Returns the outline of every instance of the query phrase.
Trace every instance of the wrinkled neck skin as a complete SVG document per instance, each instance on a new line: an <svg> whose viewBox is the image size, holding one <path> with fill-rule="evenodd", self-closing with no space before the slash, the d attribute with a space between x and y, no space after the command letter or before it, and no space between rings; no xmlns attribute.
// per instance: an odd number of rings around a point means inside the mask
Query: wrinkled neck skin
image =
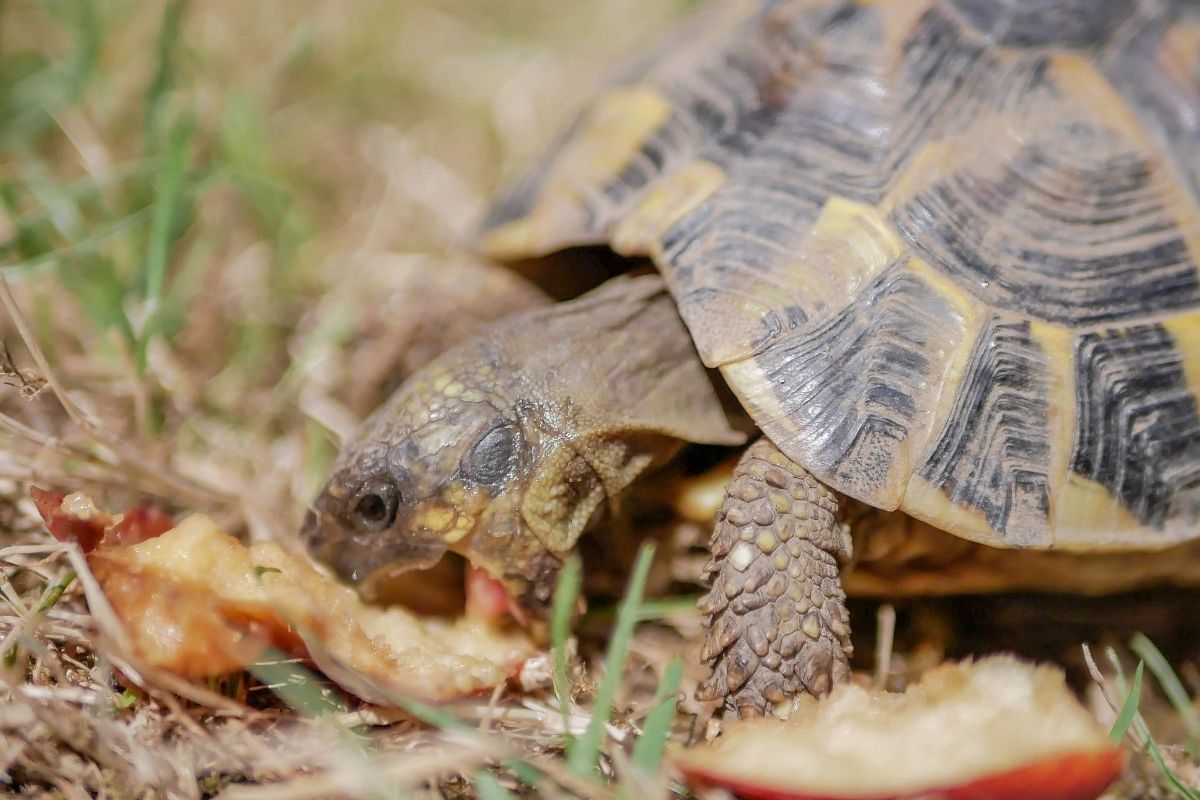
<svg viewBox="0 0 1200 800"><path fill-rule="evenodd" d="M591 521L646 469L670 457L684 441L736 444L743 438L729 428L714 388L658 276L615 279L578 300L508 318L489 334L449 351L413 377L365 423L340 456L305 525L304 536L315 555L332 566L344 578L370 589L405 572L432 567L448 552L456 552L500 582L524 616L545 618L560 565Z"/></svg>

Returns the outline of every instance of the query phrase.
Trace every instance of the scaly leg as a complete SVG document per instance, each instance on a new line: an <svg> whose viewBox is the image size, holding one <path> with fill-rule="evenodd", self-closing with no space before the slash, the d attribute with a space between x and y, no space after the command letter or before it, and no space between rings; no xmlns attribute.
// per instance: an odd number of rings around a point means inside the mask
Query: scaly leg
<svg viewBox="0 0 1200 800"><path fill-rule="evenodd" d="M712 556L704 572L711 588L699 605L710 621L701 659L712 666L712 674L696 693L700 700L724 699L726 707L744 717L766 714L802 692L822 697L838 682L849 679L849 620L837 562L849 557L849 546L835 518L838 502L834 494L764 438L751 445L736 467L710 544Z"/></svg>

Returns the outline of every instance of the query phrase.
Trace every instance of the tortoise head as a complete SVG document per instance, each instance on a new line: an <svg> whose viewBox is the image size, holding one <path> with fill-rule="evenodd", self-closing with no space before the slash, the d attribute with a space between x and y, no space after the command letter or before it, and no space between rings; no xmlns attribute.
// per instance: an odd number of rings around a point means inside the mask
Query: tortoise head
<svg viewBox="0 0 1200 800"><path fill-rule="evenodd" d="M508 386L498 386L499 365L493 362L484 342L413 376L366 424L344 450L308 516L303 534L316 556L334 568L343 579L362 584L368 597L387 595L387 586L403 573L435 567L447 552L456 552L504 583L506 590L532 607L546 601L559 560L531 531L521 512L531 484L549 468L542 463L559 442L570 438L569 431L547 431L536 406L512 400Z"/></svg>
<svg viewBox="0 0 1200 800"><path fill-rule="evenodd" d="M716 394L671 301L656 277L615 280L581 299L509 318L489 334L449 351L415 374L369 419L343 451L308 515L303 535L311 550L348 581L362 584L368 598L387 599L387 587L404 574L437 566L447 553L456 553L503 587L518 613L537 619L546 617L559 566L590 522L643 470L673 453L683 439L731 444L743 438L730 430Z"/></svg>

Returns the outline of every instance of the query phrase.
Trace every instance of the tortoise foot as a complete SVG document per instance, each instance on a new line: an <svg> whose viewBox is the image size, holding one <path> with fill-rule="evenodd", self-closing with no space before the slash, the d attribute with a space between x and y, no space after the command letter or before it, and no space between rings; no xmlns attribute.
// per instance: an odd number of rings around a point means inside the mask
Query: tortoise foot
<svg viewBox="0 0 1200 800"><path fill-rule="evenodd" d="M704 571L710 589L698 605L709 618L702 658L713 670L696 694L700 700L723 699L727 709L743 717L770 714L801 694L826 695L836 683L849 678L849 619L837 561L848 557L848 546L836 520L837 500L833 493L763 438L748 449L735 470L710 543L712 556Z"/></svg>

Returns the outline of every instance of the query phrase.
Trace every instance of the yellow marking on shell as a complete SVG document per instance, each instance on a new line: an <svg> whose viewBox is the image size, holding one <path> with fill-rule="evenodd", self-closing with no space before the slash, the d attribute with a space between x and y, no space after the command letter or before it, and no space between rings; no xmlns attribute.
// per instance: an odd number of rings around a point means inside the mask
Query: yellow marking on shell
<svg viewBox="0 0 1200 800"><path fill-rule="evenodd" d="M1200 273L1200 213L1195 204L1180 192L1175 192L1167 206L1167 211L1178 224L1181 237L1191 258L1193 269Z"/></svg>
<svg viewBox="0 0 1200 800"><path fill-rule="evenodd" d="M877 270L897 260L904 251L902 243L880 211L874 207L838 196L828 198L815 223L814 231L819 235L840 240L846 243L855 259L863 263L867 269Z"/></svg>
<svg viewBox="0 0 1200 800"><path fill-rule="evenodd" d="M906 0L902 3L891 0L859 0L860 5L873 6L877 8L883 20L884 41L881 47L881 51L889 54L898 52L911 37L920 20L934 4L933 0Z"/></svg>
<svg viewBox="0 0 1200 800"><path fill-rule="evenodd" d="M818 319L842 309L870 282L904 254L904 246L883 215L874 207L834 195L825 202L807 238L796 248L797 262L767 271L767 278L743 287L738 314L743 318L752 319L756 327L765 310L772 309L779 313L788 307L798 305L810 319Z"/></svg>
<svg viewBox="0 0 1200 800"><path fill-rule="evenodd" d="M1131 139L1145 141L1146 134L1137 116L1107 79L1100 73L1091 59L1072 52L1056 52L1050 56L1049 68L1054 84L1062 90L1063 96L1071 98L1085 108L1108 126Z"/></svg>
<svg viewBox="0 0 1200 800"><path fill-rule="evenodd" d="M1051 542L1017 541L1007 538L992 528L984 513L978 509L956 504L938 487L919 475L913 475L909 482L900 509L910 516L924 521L939 529L965 539L996 547L1035 546L1048 546Z"/></svg>
<svg viewBox="0 0 1200 800"><path fill-rule="evenodd" d="M1175 347L1178 352L1187 385L1198 405L1200 405L1200 312L1173 317L1163 321L1163 325L1174 341Z"/></svg>
<svg viewBox="0 0 1200 800"><path fill-rule="evenodd" d="M1049 527L1054 534L1057 547L1058 533L1062 528L1062 509L1060 499L1070 476L1070 461L1076 430L1076 402L1074 348L1075 336L1071 331L1050 323L1030 321L1030 335L1044 355L1047 379L1047 420L1049 449L1047 480L1050 500Z"/></svg>
<svg viewBox="0 0 1200 800"><path fill-rule="evenodd" d="M531 212L525 217L498 226L482 238L481 246L486 253L496 258L509 259L543 255L566 244L586 213L583 205L586 196L617 177L641 150L647 140L665 124L672 112L668 100L652 86L642 85L615 89L599 99L587 114L579 129L559 153L546 175Z"/></svg>
<svg viewBox="0 0 1200 800"><path fill-rule="evenodd" d="M958 138L949 140L937 140L926 143L907 165L903 172L892 186L880 205L881 214L889 214L903 206L921 190L936 183L945 175L951 172L964 162L963 152Z"/></svg>
<svg viewBox="0 0 1200 800"><path fill-rule="evenodd" d="M1200 72L1200 22L1179 22L1170 28L1162 38L1156 62L1170 77L1184 87L1192 86Z"/></svg>
<svg viewBox="0 0 1200 800"><path fill-rule="evenodd" d="M796 427L790 420L786 411L779 402L773 386L765 376L753 357L721 365L719 369L743 406L762 428L783 425L787 431L794 432ZM775 440L791 438L785 434Z"/></svg>
<svg viewBox="0 0 1200 800"><path fill-rule="evenodd" d="M610 239L614 251L626 256L658 254L661 237L673 226L715 193L727 178L721 167L707 160L700 159L686 164L657 182L616 226Z"/></svg>
<svg viewBox="0 0 1200 800"><path fill-rule="evenodd" d="M904 206L923 189L938 184L954 173L981 164L1003 164L1012 149L1019 146L1021 141L1011 134L1013 119L994 110L980 109L970 121L966 129L953 134L947 139L938 139L926 142L907 163L879 206L881 213L887 215ZM993 51L995 57L1002 57L1002 53Z"/></svg>
<svg viewBox="0 0 1200 800"><path fill-rule="evenodd" d="M1145 528L1129 511L1119 498L1102 485L1075 473L1070 473L1053 502L1052 512L1055 528L1055 548L1069 550L1095 550L1120 548L1123 544L1128 547L1153 545L1149 536L1137 535Z"/></svg>
<svg viewBox="0 0 1200 800"><path fill-rule="evenodd" d="M926 402L918 402L918 408L928 409L917 413L925 415L927 421L923 424L916 420L910 430L927 430L928 436L921 449L904 473L906 477L914 477L914 470L929 459L946 422L954 412L959 390L964 386L966 374L971 362L976 342L990 311L983 303L919 258L910 255L905 267L946 303L961 324L961 332L944 364L944 372L936 394Z"/></svg>

